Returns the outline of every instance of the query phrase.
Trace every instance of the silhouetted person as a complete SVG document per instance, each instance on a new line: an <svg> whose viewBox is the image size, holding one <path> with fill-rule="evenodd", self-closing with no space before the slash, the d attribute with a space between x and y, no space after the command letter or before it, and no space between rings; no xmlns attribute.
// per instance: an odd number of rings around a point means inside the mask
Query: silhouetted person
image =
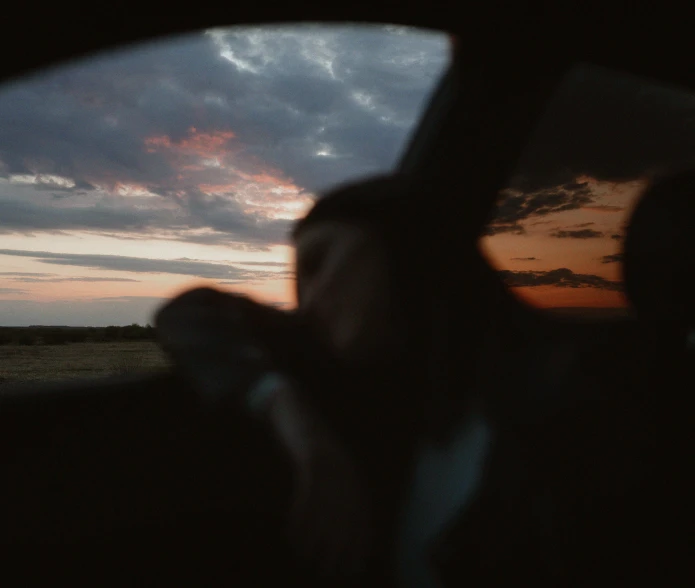
<svg viewBox="0 0 695 588"><path fill-rule="evenodd" d="M657 417L661 405L653 368L666 365L647 351L658 330L644 330L645 321L603 328L559 325L515 300L479 255L467 255L467 272L478 295L476 329L461 334L470 353L448 369L463 372L444 403L435 403L428 365L432 306L422 254L422 234L413 232L396 212L399 203L411 206L423 188L413 177L377 180L340 189L319 202L294 231L297 259L299 312L275 323L274 312L249 306L248 317L259 311L250 331L264 335L272 366L295 379L282 410L275 411L276 431L292 409L318 424L319 435L297 445L325 447L356 476L340 487L334 481L349 478L323 467L306 468L304 478L315 480L318 500L309 500L300 511L312 532L295 534L294 539L316 563L363 563L367 520L348 515L371 506L375 531L366 574L355 581L394 582L401 586L516 585L577 585L665 578L664 543L675 554L685 544L662 538L667 529L660 516L675 513L664 504L664 487L652 483L657 474L676 480L665 462L675 446L664 439L668 421ZM305 344L287 345L296 336L272 326L296 319L297 333L304 332ZM220 294L220 305L247 304L234 297ZM322 530L315 524L320 518L330 522ZM337 564L333 572L344 573L345 567Z"/></svg>
<svg viewBox="0 0 695 588"><path fill-rule="evenodd" d="M268 359L264 369L287 375L293 382L261 397L262 411L291 457L296 480L314 482L313 491L301 485L295 488L299 500L314 493L294 514L306 522L291 540L312 560L343 576L352 564L366 563L366 571L354 581L419 587L455 585L466 577L491 583L512 574L525 581L542 574L543 554L529 538L543 539L544 520L537 520L527 509L536 489L528 484L519 453L520 427L569 404L553 387L563 385L544 375L553 359L571 365L573 355L566 345L557 347L541 319L511 297L493 271L476 252L466 257L466 271L478 300L470 331L456 334L467 342L469 356L454 358L455 386L436 398L432 379L445 374L431 373L432 307L446 301L432 299L428 260L432 226L412 226L411 212L426 189L416 177L400 176L346 186L322 198L292 232L297 252L297 314L291 315L259 306L242 298L206 290L191 292L168 304L169 319L158 321L162 336L172 331L165 324L180 324L182 336L208 340L211 353L227 333L232 342L245 330ZM460 519L475 530L437 546ZM519 511L509 512L508 496L519 501ZM371 521L372 541L366 544L364 533ZM312 453L330 457L320 462L309 459ZM186 359L174 351L174 359L185 366ZM208 320L208 331L197 329ZM359 510L373 519L358 517ZM254 393L247 400L256 405Z"/></svg>
<svg viewBox="0 0 695 588"><path fill-rule="evenodd" d="M183 371L205 394L208 378L225 362L235 365L233 356L220 354L219 348L242 350L250 346L260 351L256 374L263 370L283 376L259 395L254 374L247 380L236 378L233 371L216 378L211 394L224 395L225 384L231 396L246 402L253 414L266 423L285 449L295 474L294 503L290 509L294 546L319 568L324 567L335 573L383 583L393 570L391 552L414 435L421 423L427 384L427 313L430 307L424 300L425 277L417 270L421 235L403 230L404 216L415 180L408 177L375 179L339 188L318 201L307 217L298 222L292 235L297 251L297 312L286 313L261 306L241 297L205 289L189 292L167 304L158 314L157 327L164 344Z"/></svg>

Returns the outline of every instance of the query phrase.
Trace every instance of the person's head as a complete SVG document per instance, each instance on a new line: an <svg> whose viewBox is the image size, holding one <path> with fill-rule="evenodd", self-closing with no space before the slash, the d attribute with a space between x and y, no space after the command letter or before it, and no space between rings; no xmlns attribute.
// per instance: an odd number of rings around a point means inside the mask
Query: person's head
<svg viewBox="0 0 695 588"><path fill-rule="evenodd" d="M399 250L408 229L400 223L398 210L409 198L412 180L406 177L380 177L366 181L341 187L319 199L307 215L295 225L292 236L296 252L297 299L299 311L339 357L352 361L369 363L393 357L401 351L405 338L402 305L398 299L406 295L400 278L403 256L408 256L407 249Z"/></svg>
<svg viewBox="0 0 695 588"><path fill-rule="evenodd" d="M695 328L695 305L692 300L695 295L695 239L692 232L695 227L695 168L688 167L662 173L654 177L632 212L625 237L623 270L626 294L639 316L658 327L672 327L677 331L688 331Z"/></svg>

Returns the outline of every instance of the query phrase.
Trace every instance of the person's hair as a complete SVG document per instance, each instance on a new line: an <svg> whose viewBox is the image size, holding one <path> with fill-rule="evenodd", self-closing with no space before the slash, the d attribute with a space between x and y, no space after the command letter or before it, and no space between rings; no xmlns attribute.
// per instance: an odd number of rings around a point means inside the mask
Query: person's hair
<svg viewBox="0 0 695 588"><path fill-rule="evenodd" d="M295 241L306 228L322 222L335 221L353 223L381 234L385 232L393 234L395 230L406 231L410 228L403 225L404 212L413 205L413 196L417 182L414 176L400 174L398 175L381 175L357 182L342 185L328 192L317 200L306 216L296 222L291 232L291 238Z"/></svg>
<svg viewBox="0 0 695 588"><path fill-rule="evenodd" d="M295 241L308 228L324 222L341 222L352 223L368 231L383 244L388 260L388 270L394 302L392 311L395 319L404 325L405 357L401 358L401 370L413 397L403 397L398 401L403 417L435 439L443 439L453 431L460 418L460 396L474 387L479 351L477 343L490 322L490 316L499 312L502 299L509 306L511 298L494 270L483 258L477 248L463 249L459 258L474 291L479 290L479 294L469 295L466 299L471 312L466 324L473 333L470 344L462 347L459 340L468 341L470 336L452 332L451 318L458 312L453 310L461 301L453 299L452 278L442 275L441 266L432 260L439 257L444 243L439 232L440 209L428 193L430 189L426 177L406 174L396 174L391 176L380 176L339 187L319 199L309 213L295 225L292 235ZM459 354L462 349L468 354L462 359Z"/></svg>
<svg viewBox="0 0 695 588"><path fill-rule="evenodd" d="M412 280L412 275L420 276L428 267L419 260L422 255L421 232L413 230L413 219L423 216L411 214L413 207L421 203L418 190L419 182L415 175L405 174L376 176L339 186L318 199L308 213L294 225L291 236L295 244L303 232L322 223L338 222L354 225L367 232L369 236L381 245L388 259L389 280L394 291L399 291L399 304L392 304L393 311L402 314L412 301L420 299L422 293L414 291L419 287L418 280ZM298 271L295 280L297 302L300 302L300 287L301 277ZM405 319L400 315L397 320L399 324ZM408 312L414 316L416 312Z"/></svg>
<svg viewBox="0 0 695 588"><path fill-rule="evenodd" d="M383 364L379 361L381 367L392 363L399 365L394 376L401 376L412 383L417 376L410 372L425 365L427 352L425 348L429 339L424 331L427 326L429 280L424 274L429 270L426 249L430 242L421 231L413 231L413 221L423 216L410 214L415 206L422 207L417 180L414 176L404 174L382 175L337 187L320 198L306 216L296 223L291 235L296 244L304 231L324 223L346 223L364 230L383 250L387 263L386 269L390 301L388 306L389 320L400 333L399 339L404 345ZM299 284L302 276L296 275L297 299L299 303ZM375 373L381 369L366 368L367 372ZM405 397L397 402L405 409Z"/></svg>

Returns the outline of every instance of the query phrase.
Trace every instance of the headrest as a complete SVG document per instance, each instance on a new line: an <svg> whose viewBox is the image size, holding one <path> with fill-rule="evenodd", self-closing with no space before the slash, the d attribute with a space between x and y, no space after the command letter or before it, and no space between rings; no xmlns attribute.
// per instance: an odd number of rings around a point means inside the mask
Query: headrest
<svg viewBox="0 0 695 588"><path fill-rule="evenodd" d="M626 294L638 317L661 329L672 329L684 335L695 329L695 167L655 177L638 202L630 218L624 243L623 274Z"/></svg>

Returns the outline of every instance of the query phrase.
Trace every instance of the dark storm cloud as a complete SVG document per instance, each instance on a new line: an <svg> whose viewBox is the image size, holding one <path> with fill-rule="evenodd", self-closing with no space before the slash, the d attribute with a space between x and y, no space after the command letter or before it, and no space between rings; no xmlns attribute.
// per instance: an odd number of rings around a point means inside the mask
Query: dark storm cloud
<svg viewBox="0 0 695 588"><path fill-rule="evenodd" d="M620 206L610 205L590 205L583 207L585 210L589 210L601 212L621 212L625 210L625 208Z"/></svg>
<svg viewBox="0 0 695 588"><path fill-rule="evenodd" d="M79 185L91 184L93 180L117 179L157 185L173 171L161 155L145 152L142 141L151 134L166 132L172 136L179 136L192 124L196 97L178 88L179 79L191 68L190 77L200 76L201 69L211 76L225 74L218 54L205 38L197 36L168 44L154 44L134 50L118 53L38 75L5 89L0 96L0 157L13 173L36 173L57 174L71 178Z"/></svg>
<svg viewBox="0 0 695 588"><path fill-rule="evenodd" d="M110 277L98 277L86 276L64 277L52 273L30 272L0 272L0 277L14 282L29 283L52 283L75 282L139 282L139 280L130 278Z"/></svg>
<svg viewBox="0 0 695 588"><path fill-rule="evenodd" d="M238 203L222 197L203 194L197 189L188 190L187 217L183 221L189 229L208 229L213 232L206 234L183 234L180 239L203 244L214 244L231 240L253 243L276 243L284 240L290 227L290 221L282 219L259 219L245 213L242 206Z"/></svg>
<svg viewBox="0 0 695 588"><path fill-rule="evenodd" d="M623 236L619 234L613 234L609 237L614 240L619 240L623 238Z"/></svg>
<svg viewBox="0 0 695 588"><path fill-rule="evenodd" d="M419 34L387 35L372 27L333 28L287 30L274 33L238 34L233 31L220 35L220 46L227 46L234 64L234 79L226 76L227 85L219 91L225 97L231 114L243 112L253 124L241 127L240 136L243 143L288 173L302 186L312 191L318 191L357 175L388 169L394 165L413 124L448 59L445 37ZM322 158L315 154L325 144L333 155Z"/></svg>
<svg viewBox="0 0 695 588"><path fill-rule="evenodd" d="M31 233L37 231L57 232L74 230L97 232L101 234L128 233L144 236L155 235L171 239L204 244L228 244L245 243L261 249L267 244L281 242L289 230L290 220L258 219L246 214L238 203L220 198L203 197L198 190L191 189L186 209L173 210L169 207L158 208L156 202L147 204L122 198L94 194L83 198L80 206L60 207L47 205L39 200L0 198L0 233ZM5 185L3 191L9 191Z"/></svg>
<svg viewBox="0 0 695 588"><path fill-rule="evenodd" d="M286 267L291 264L288 262L284 262L262 261L245 261L243 262L239 262L239 265L250 266L255 266L276 267Z"/></svg>
<svg viewBox="0 0 695 588"><path fill-rule="evenodd" d="M167 211L147 210L139 210L134 208L92 205L88 207L57 208L24 201L1 199L0 204L0 233L32 231L51 231L88 229L103 230L144 231L158 227L176 226L177 222L175 215Z"/></svg>
<svg viewBox="0 0 695 588"><path fill-rule="evenodd" d="M505 233L509 233L519 235L525 234L526 232L525 228L521 225L517 223L512 223L502 224L494 222L485 227L484 231L486 236L493 236L499 234Z"/></svg>
<svg viewBox="0 0 695 588"><path fill-rule="evenodd" d="M0 287L0 295L5 294L23 294L27 291L23 290L14 288L4 287Z"/></svg>
<svg viewBox="0 0 695 588"><path fill-rule="evenodd" d="M0 249L0 255L27 257L48 264L91 268L95 269L150 274L159 273L183 275L213 279L248 280L271 279L287 272L256 271L239 268L231 265L184 259L170 260L131 257L114 255L78 254L61 253L7 249Z"/></svg>
<svg viewBox="0 0 695 588"><path fill-rule="evenodd" d="M545 271L520 271L502 270L498 272L503 280L511 287L554 286L568 288L593 288L620 291L622 287L619 282L608 280L600 276L589 274L577 274L566 267L553 270Z"/></svg>
<svg viewBox="0 0 695 588"><path fill-rule="evenodd" d="M612 254L603 256L601 259L602 263L607 264L607 263L611 263L622 262L623 260L623 255L622 253L618 253L616 254Z"/></svg>
<svg viewBox="0 0 695 588"><path fill-rule="evenodd" d="M494 221L488 228L488 234L494 234L502 232L509 232L520 234L526 232L520 223L532 217L541 217L560 212L579 209L593 202L593 199L586 184L568 183L562 185L532 193L524 193L516 191L505 191L498 206Z"/></svg>
<svg viewBox="0 0 695 588"><path fill-rule="evenodd" d="M48 273L26 272L13 272L7 271L5 272L0 272L0 276L10 277L27 278L45 278L55 276L55 274Z"/></svg>
<svg viewBox="0 0 695 588"><path fill-rule="evenodd" d="M535 261L539 260L539 258L533 257L514 257L516 258L511 258L511 260L518 261Z"/></svg>
<svg viewBox="0 0 695 588"><path fill-rule="evenodd" d="M53 277L47 278L25 277L17 277L15 278L9 278L13 281L28 283L52 283L75 282L139 282L139 280L127 278L86 277Z"/></svg>
<svg viewBox="0 0 695 588"><path fill-rule="evenodd" d="M227 241L276 242L284 240L288 222L261 222L227 196L216 200L200 194L196 180L181 176L180 162L169 148L147 148L147 139L159 138L161 144L180 146L191 133L233 133L242 167L250 161L277 171L311 193L360 175L389 170L396 162L415 121L448 60L445 35L391 34L370 27L287 28L272 31L253 29L200 34L108 55L16 82L0 91L0 171L2 176L43 174L71 180L71 185L42 177L32 188L37 193L48 192L60 208L15 197L0 199L0 231L77 230L148 232L158 228L210 229L215 233L181 238L201 243ZM76 197L92 196L95 185L113 188L117 183L139 185L181 206L181 212L146 210L127 201L121 210L88 209L72 204Z"/></svg>
<svg viewBox="0 0 695 588"><path fill-rule="evenodd" d="M582 229L578 230L559 230L550 234L552 237L559 238L582 239L588 239L599 238L603 236L602 232L591 229Z"/></svg>
<svg viewBox="0 0 695 588"><path fill-rule="evenodd" d="M103 297L93 298L92 301L119 302L128 302L137 301L157 303L158 302L164 302L166 299L160 297L140 296L134 296L129 296Z"/></svg>

